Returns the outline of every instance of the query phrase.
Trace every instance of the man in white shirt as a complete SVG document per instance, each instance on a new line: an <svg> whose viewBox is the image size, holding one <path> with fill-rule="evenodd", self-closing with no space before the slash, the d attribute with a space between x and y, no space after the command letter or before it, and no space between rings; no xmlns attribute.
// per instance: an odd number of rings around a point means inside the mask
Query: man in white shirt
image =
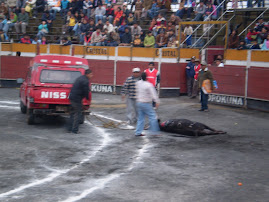
<svg viewBox="0 0 269 202"><path fill-rule="evenodd" d="M216 66L219 67L224 67L224 64L220 61L222 60L216 59L215 62Z"/></svg>
<svg viewBox="0 0 269 202"><path fill-rule="evenodd" d="M103 29L107 29L108 31L108 33L115 31L114 28L114 26L108 21L110 20L107 20L103 28Z"/></svg>
<svg viewBox="0 0 269 202"><path fill-rule="evenodd" d="M157 95L156 91L154 87L150 82L146 81L147 74L144 71L141 76L142 80L138 81L136 84L136 97L137 105L138 117L136 129L135 134L137 136L144 136L142 132L144 128L145 115L147 115L149 120L150 126L150 130L153 135L158 135L159 133L159 125L157 120L157 116L155 111L153 108L152 104L152 100L157 103L156 104L156 108L158 108L160 101Z"/></svg>

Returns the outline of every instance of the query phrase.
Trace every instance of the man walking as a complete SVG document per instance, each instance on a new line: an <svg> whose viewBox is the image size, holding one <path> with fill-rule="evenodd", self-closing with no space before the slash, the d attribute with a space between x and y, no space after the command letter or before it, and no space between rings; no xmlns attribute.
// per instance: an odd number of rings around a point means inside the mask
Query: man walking
<svg viewBox="0 0 269 202"><path fill-rule="evenodd" d="M206 61L201 63L201 68L198 75L198 82L201 95L201 109L198 111L204 111L208 112L208 93L210 93L213 89L213 80L214 80L211 72L207 67Z"/></svg>
<svg viewBox="0 0 269 202"><path fill-rule="evenodd" d="M136 83L139 79L140 80L141 73L140 72L140 68L137 67L132 69L133 74L132 76L127 78L121 90L122 100L123 102L126 98L126 102L127 108L126 107L127 117L129 124L135 124L137 121L136 99ZM127 96L127 98L125 97Z"/></svg>
<svg viewBox="0 0 269 202"><path fill-rule="evenodd" d="M197 59L195 61L194 72L195 70L194 81L192 90L192 94L191 98L193 99L197 97L196 96L198 95L198 77L199 71L201 68L200 61L201 60Z"/></svg>
<svg viewBox="0 0 269 202"><path fill-rule="evenodd" d="M189 97L193 96L192 95L192 92L194 80L194 77L195 73L194 68L195 64L194 63L196 58L194 57L196 56L192 56L190 62L187 64L186 68L187 84L187 92Z"/></svg>
<svg viewBox="0 0 269 202"><path fill-rule="evenodd" d="M71 107L72 107L70 115L70 121L68 127L68 131L72 132L73 134L77 134L79 129L79 121L81 120L82 114L82 107L83 109L82 102L83 98L87 98L85 99L89 100L89 90L90 92L89 85L89 81L92 77L93 75L91 70L89 69L88 68L85 72L85 75L83 75L76 79L75 83L74 83L72 88L70 94L69 98L71 102Z"/></svg>
<svg viewBox="0 0 269 202"><path fill-rule="evenodd" d="M153 85L149 82L147 80L147 76L145 72L143 72L141 76L142 80L138 81L136 84L137 107L138 113L138 118L137 125L135 133L136 136L144 136L142 133L144 126L145 115L147 115L149 119L150 124L150 128L149 128L153 136L154 135L158 135L160 130L158 125L157 116L153 108L152 104L152 100L157 103L156 104L156 108L158 108L160 102L155 89Z"/></svg>

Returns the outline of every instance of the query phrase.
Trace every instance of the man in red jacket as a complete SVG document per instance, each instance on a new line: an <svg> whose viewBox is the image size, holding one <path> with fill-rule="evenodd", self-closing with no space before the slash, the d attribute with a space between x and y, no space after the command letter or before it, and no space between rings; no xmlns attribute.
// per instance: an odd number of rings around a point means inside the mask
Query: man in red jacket
<svg viewBox="0 0 269 202"><path fill-rule="evenodd" d="M146 73L147 77L147 81L153 84L153 85L156 89L157 86L160 82L160 77L159 72L158 70L154 68L154 62L150 62L149 64L149 68L144 71Z"/></svg>

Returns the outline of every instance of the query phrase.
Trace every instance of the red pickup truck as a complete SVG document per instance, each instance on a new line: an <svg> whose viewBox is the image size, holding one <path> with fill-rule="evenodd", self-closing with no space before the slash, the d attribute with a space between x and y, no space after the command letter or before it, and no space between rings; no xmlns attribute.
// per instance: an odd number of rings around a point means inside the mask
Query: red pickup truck
<svg viewBox="0 0 269 202"><path fill-rule="evenodd" d="M17 82L22 84L20 88L20 107L23 114L27 113L27 124L34 124L37 116L48 115L54 115L68 114L71 107L69 97L70 92L73 84L78 77L84 74L85 70L89 68L87 59L69 56L53 55L38 55L30 62L30 66L25 80L19 78ZM83 123L85 118L84 114L88 113L91 102L85 99L83 101L84 111L80 122ZM89 92L89 97L91 101L91 92Z"/></svg>

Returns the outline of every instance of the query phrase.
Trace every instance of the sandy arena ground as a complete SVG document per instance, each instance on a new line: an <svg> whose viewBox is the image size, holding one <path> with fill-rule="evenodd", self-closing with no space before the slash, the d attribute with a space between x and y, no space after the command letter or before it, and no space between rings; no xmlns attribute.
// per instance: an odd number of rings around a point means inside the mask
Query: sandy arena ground
<svg viewBox="0 0 269 202"><path fill-rule="evenodd" d="M55 119L40 119L36 125L27 126L26 115L20 113L19 104L19 91L15 89L0 89L0 201L44 202L61 201L70 201L133 202L137 201L168 202L264 202L268 201L269 191L269 148L269 113L212 105L210 105L210 113L198 112L199 106L198 100L191 100L185 97L160 99L162 103L158 111L159 116L163 120L175 118L183 118L201 122L216 129L227 131L227 135L210 136L195 138L184 137L166 133L159 137L153 137L148 135L144 137L134 137L134 130L107 129L96 127L87 122L81 126L81 134L75 135L66 132L65 128L66 118L62 117ZM125 120L125 107L118 95L93 94L92 112L118 121ZM101 124L95 120L95 124ZM242 182L242 186L237 185Z"/></svg>

